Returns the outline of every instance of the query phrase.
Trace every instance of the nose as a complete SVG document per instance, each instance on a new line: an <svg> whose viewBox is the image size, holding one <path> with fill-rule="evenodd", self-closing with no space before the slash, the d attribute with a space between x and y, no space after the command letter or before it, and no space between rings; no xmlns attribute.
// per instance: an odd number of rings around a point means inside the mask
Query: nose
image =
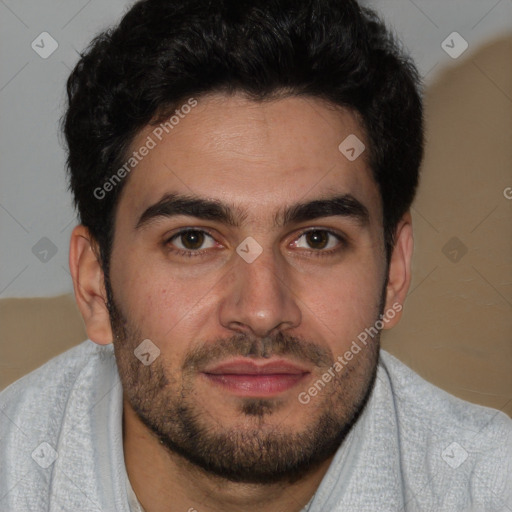
<svg viewBox="0 0 512 512"><path fill-rule="evenodd" d="M292 329L301 324L301 312L292 289L292 283L288 275L285 262L270 250L265 250L253 263L248 263L240 258L235 263L224 288L224 293L220 308L220 321L223 326L233 331L250 333L259 337L269 336L273 331Z"/></svg>

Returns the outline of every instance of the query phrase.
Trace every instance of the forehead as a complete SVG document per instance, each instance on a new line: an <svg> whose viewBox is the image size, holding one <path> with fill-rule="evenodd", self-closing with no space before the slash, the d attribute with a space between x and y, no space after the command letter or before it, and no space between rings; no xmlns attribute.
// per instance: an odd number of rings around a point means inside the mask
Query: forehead
<svg viewBox="0 0 512 512"><path fill-rule="evenodd" d="M163 130L161 125L146 126L134 139L128 157L135 151L145 154L129 174L120 198L117 218L135 217L168 193L182 193L220 201L227 204L237 204L251 216L271 219L275 210L287 204L329 196L338 193L351 194L366 205L371 217L380 215L380 197L367 162L367 150L352 162L338 148L345 139L354 140L354 136L366 145L365 134L355 115L346 109L335 108L318 99L306 97L290 97L257 103L238 95L232 96L213 94L199 99L195 107L181 110ZM145 145L150 151L140 151Z"/></svg>

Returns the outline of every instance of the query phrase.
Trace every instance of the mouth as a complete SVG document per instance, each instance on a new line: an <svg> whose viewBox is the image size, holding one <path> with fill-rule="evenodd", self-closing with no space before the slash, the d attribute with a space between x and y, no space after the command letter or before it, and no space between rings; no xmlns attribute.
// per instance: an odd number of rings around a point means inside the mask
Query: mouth
<svg viewBox="0 0 512 512"><path fill-rule="evenodd" d="M309 369L293 362L281 359L271 361L261 360L234 359L203 370L202 374L209 382L222 389L238 396L255 397L272 397L295 387L311 373Z"/></svg>

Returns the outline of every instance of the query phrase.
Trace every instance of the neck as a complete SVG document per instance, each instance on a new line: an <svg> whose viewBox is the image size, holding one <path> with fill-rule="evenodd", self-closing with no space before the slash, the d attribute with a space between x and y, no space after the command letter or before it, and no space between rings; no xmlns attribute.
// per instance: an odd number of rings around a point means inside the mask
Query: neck
<svg viewBox="0 0 512 512"><path fill-rule="evenodd" d="M125 399L124 401L123 424L123 440L125 464L130 482L139 501L146 512L166 512L185 511L216 512L220 510L224 512L259 512L263 509L267 512L276 512L284 510L292 512L300 512L312 498L331 462L333 456L294 483L261 484L232 482L215 475L208 473L164 447L140 420Z"/></svg>

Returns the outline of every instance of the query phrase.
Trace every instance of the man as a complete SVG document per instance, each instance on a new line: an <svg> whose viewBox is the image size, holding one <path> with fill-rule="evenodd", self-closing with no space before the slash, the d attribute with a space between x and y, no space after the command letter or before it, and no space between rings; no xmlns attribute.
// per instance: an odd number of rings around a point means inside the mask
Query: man
<svg viewBox="0 0 512 512"><path fill-rule="evenodd" d="M271 1L144 0L135 4L116 28L97 36L70 76L64 130L69 149L70 183L81 221L71 236L70 265L77 300L90 339L7 388L0 396L0 506L1 511L300 511L512 511L512 421L501 412L462 401L427 383L379 347L380 332L399 322L410 281L413 244L410 208L416 190L423 146L422 110L417 69L399 49L375 14L351 0L279 0Z"/></svg>

